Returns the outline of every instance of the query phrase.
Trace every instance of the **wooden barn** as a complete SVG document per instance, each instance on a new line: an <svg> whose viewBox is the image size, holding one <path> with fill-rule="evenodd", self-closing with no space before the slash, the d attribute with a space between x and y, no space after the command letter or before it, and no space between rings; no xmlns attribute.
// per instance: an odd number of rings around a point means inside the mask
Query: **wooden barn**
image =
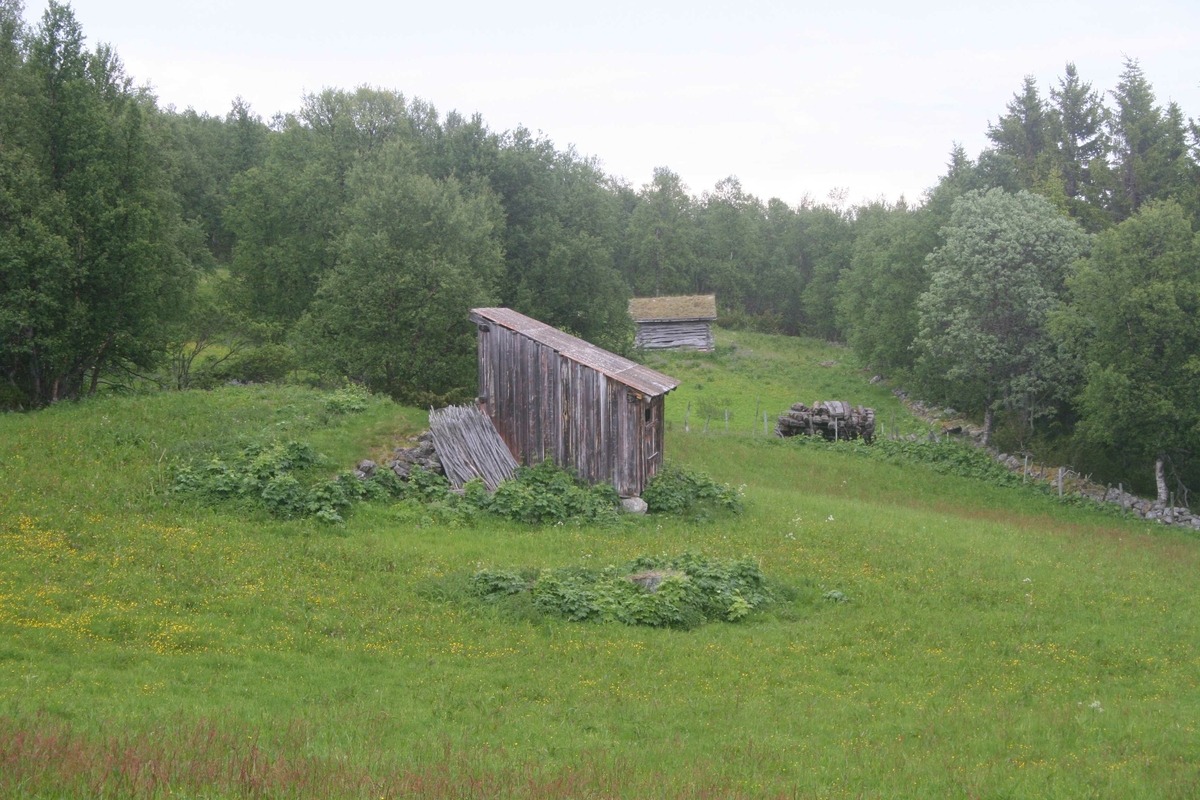
<svg viewBox="0 0 1200 800"><path fill-rule="evenodd" d="M478 326L479 406L489 417L517 460L528 466L548 459L575 470L588 483L611 483L622 497L638 496L663 462L665 395L680 384L677 380L604 350L508 308L479 308L471 310L470 319Z"/></svg>
<svg viewBox="0 0 1200 800"><path fill-rule="evenodd" d="M713 348L712 324L717 319L715 295L631 298L628 311L637 324L635 344L645 349L693 349L711 352Z"/></svg>

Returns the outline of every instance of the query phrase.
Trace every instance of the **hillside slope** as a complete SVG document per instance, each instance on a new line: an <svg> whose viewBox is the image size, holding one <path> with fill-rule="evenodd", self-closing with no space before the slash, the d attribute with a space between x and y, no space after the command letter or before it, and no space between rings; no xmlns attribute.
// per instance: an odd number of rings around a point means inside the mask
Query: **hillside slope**
<svg viewBox="0 0 1200 800"><path fill-rule="evenodd" d="M378 400L360 414L330 414L316 391L266 387L105 399L0 418L0 789L6 795L127 795L531 797L859 796L1190 797L1200 794L1200 657L1197 537L1058 504L1037 494L798 445L748 432L756 405L773 415L794 400L841 399L873 406L918 430L885 390L867 384L849 352L804 340L724 333L717 353L662 355L654 365L684 381L668 403L668 459L745 488L745 514L702 520L648 517L621 527L536 527L457 519L413 504L360 505L341 527L197 503L169 492L173 465L228 449L246 439L301 439L330 456L330 471L383 452L421 428L423 413ZM461 587L479 565L503 568L607 564L635 556L687 550L720 557L755 556L780 589L782 601L738 624L712 624L687 632L561 621L472 600Z"/></svg>

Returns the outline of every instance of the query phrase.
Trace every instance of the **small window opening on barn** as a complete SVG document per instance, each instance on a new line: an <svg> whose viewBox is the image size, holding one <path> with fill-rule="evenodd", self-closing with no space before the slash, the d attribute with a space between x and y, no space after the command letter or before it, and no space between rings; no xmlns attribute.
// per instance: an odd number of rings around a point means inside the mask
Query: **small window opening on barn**
<svg viewBox="0 0 1200 800"><path fill-rule="evenodd" d="M652 422L653 420L652 408L649 406L647 406L644 411L644 415L646 423Z"/></svg>

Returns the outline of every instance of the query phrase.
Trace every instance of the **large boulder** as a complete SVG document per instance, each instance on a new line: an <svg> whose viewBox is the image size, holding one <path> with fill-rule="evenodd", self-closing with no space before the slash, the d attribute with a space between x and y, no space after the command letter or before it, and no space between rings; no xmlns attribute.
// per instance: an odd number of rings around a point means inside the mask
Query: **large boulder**
<svg viewBox="0 0 1200 800"><path fill-rule="evenodd" d="M643 572L628 576L628 580L654 594L663 581L670 577L684 577L684 573L673 570L648 570Z"/></svg>
<svg viewBox="0 0 1200 800"><path fill-rule="evenodd" d="M649 508L647 504L641 497L630 497L622 500L621 503L622 508L626 513L639 514L645 514Z"/></svg>

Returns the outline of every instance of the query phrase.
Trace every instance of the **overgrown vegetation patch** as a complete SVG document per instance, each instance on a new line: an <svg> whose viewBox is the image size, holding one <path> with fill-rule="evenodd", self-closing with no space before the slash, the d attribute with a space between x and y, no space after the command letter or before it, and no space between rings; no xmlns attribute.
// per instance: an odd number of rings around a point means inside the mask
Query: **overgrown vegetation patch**
<svg viewBox="0 0 1200 800"><path fill-rule="evenodd" d="M513 479L503 483L491 494L480 480L469 481L460 491L454 491L444 476L416 466L402 479L389 469L376 469L366 478L344 469L328 477L330 460L305 441L268 440L243 443L236 450L196 460L177 469L174 482L175 491L214 503L233 503L247 509L257 509L277 518L313 517L331 523L340 523L355 502L376 500L399 502L422 507L442 522L472 522L482 514L529 525L593 524L614 525L621 523L620 497L610 484L587 485L571 472L548 462L519 469ZM716 482L704 474L667 464L650 482L644 494L649 511L705 520L717 511L741 512L741 490ZM325 411L336 415L364 411L371 396L359 387L349 386L321 398Z"/></svg>
<svg viewBox="0 0 1200 800"><path fill-rule="evenodd" d="M305 442L250 443L228 459L214 458L206 462L185 466L177 472L175 486L178 491L203 497L212 501L234 501L244 506L260 508L273 516L285 518L311 516L333 523L342 522L344 512L356 501L400 495L404 489L401 483L390 471L380 471L369 479L361 481L349 472L341 472L330 478L313 480L311 473L328 461Z"/></svg>
<svg viewBox="0 0 1200 800"><path fill-rule="evenodd" d="M741 488L736 488L716 482L704 473L682 468L666 462L649 482L642 495L650 513L670 513L697 518L707 518L714 510L723 510L739 514L743 509L743 497Z"/></svg>
<svg viewBox="0 0 1200 800"><path fill-rule="evenodd" d="M462 503L509 520L534 524L550 524L580 521L611 524L616 522L618 516L619 498L614 488L607 484L588 486L580 482L570 473L547 461L536 466L519 469L515 478L501 484L493 495L489 495L481 480L470 481L464 489Z"/></svg>
<svg viewBox="0 0 1200 800"><path fill-rule="evenodd" d="M470 593L488 602L524 601L531 604L537 613L579 621L619 622L629 625L691 629L712 621L738 622L775 599L757 562L749 558L722 560L686 553L675 556L642 556L625 563L598 569L575 567L557 569L501 571L479 570L470 579Z"/></svg>

